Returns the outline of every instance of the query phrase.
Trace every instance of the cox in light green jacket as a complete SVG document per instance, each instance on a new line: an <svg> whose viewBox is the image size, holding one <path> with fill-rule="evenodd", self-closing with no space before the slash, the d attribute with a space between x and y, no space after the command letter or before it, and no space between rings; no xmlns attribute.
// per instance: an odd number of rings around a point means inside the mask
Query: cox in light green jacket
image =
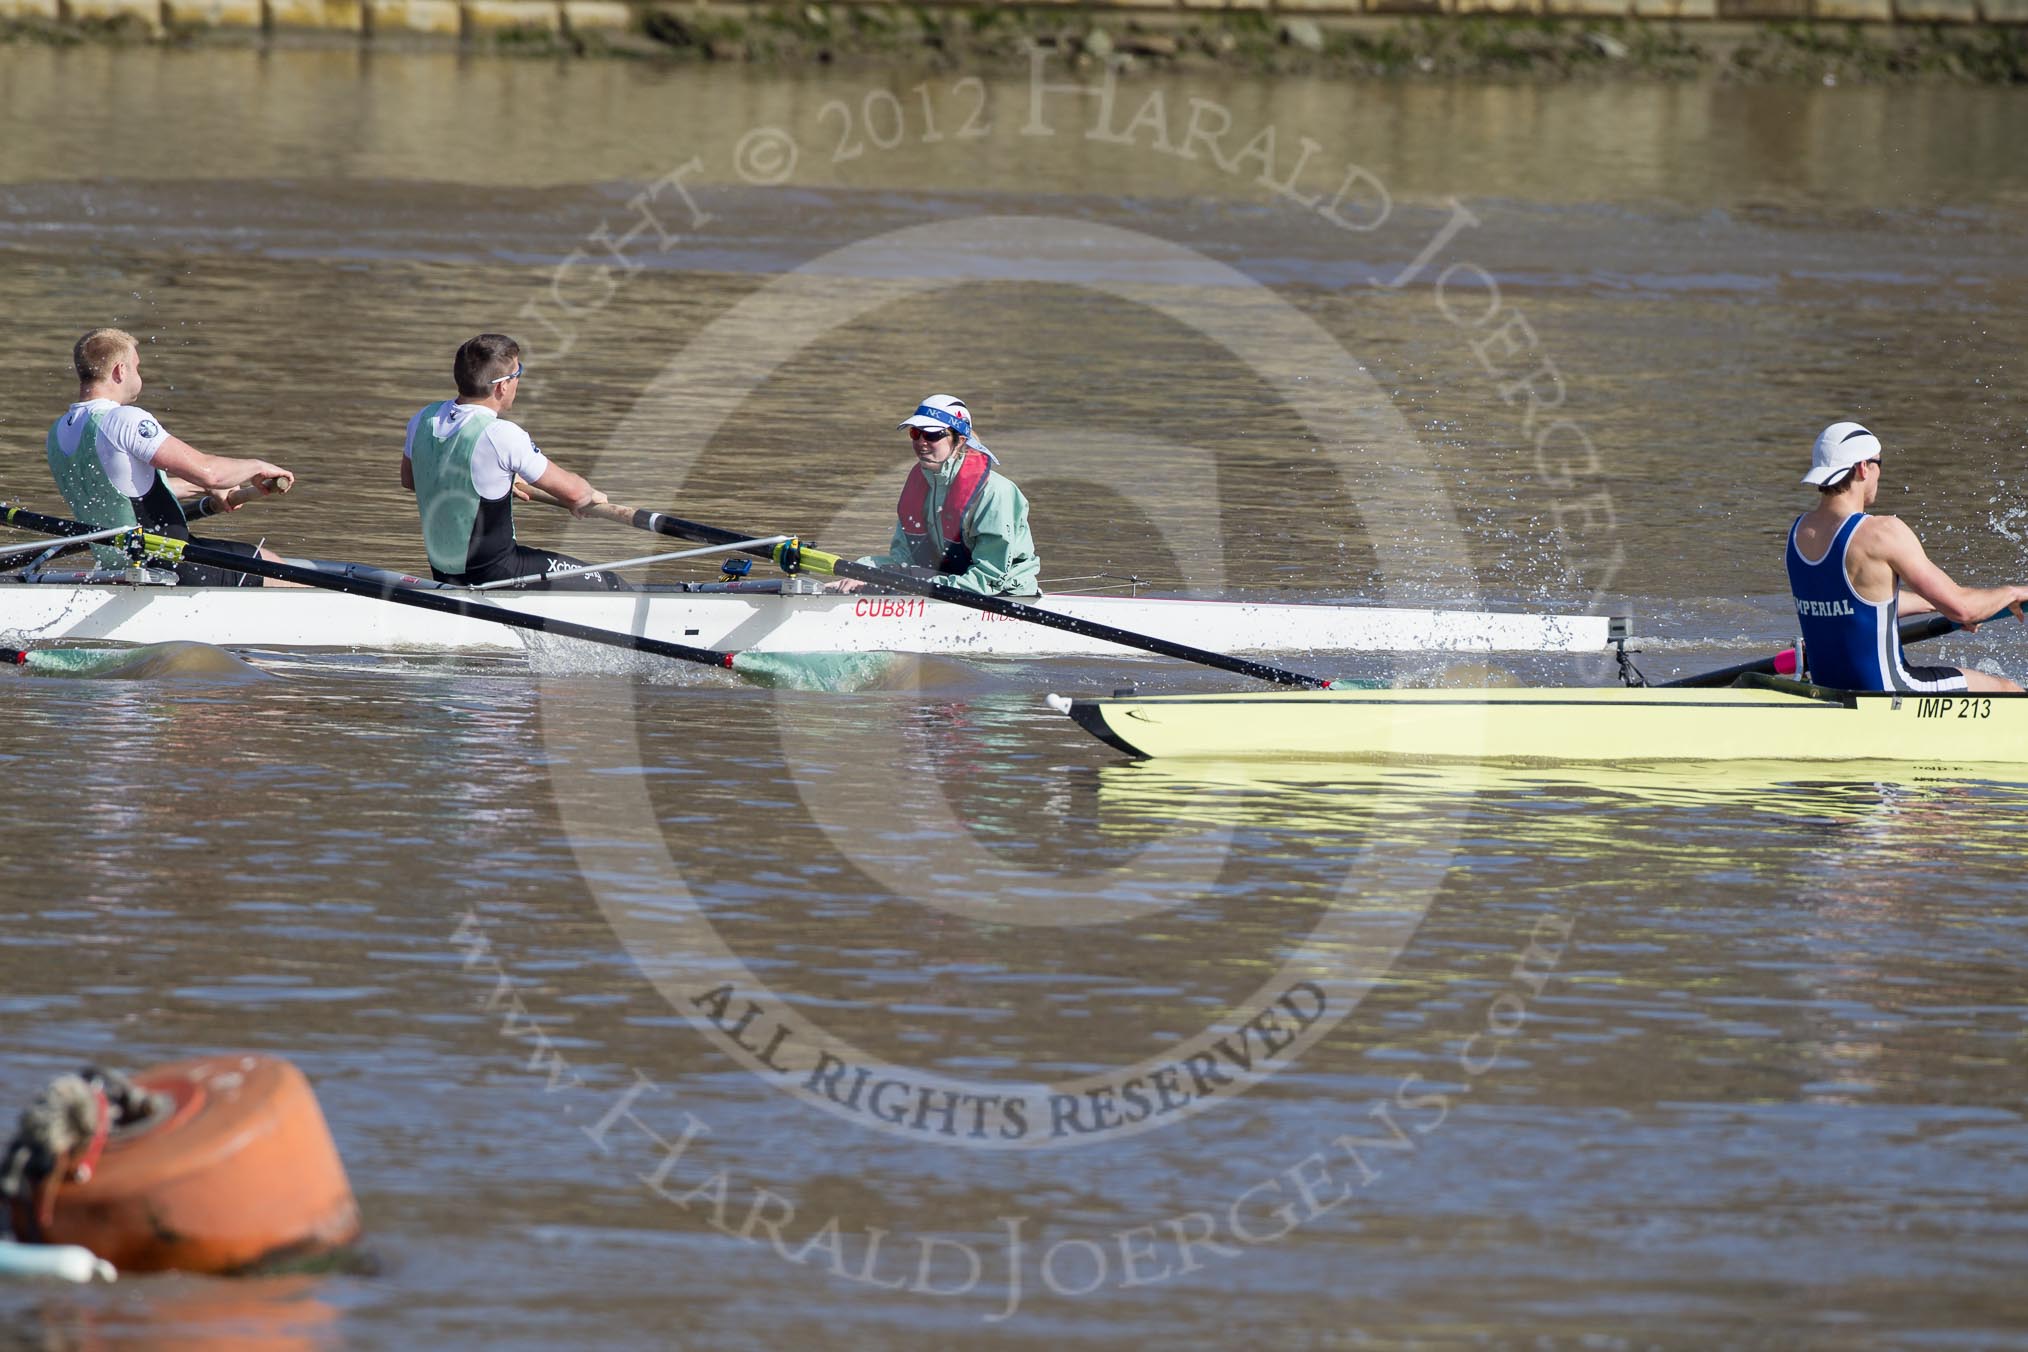
<svg viewBox="0 0 2028 1352"><path fill-rule="evenodd" d="M942 575L941 584L981 595L1038 595L1040 563L1030 530L1028 501L1015 483L996 470L984 481L965 515L961 530L963 544L970 550L969 564L962 572ZM955 454L939 465L919 464L909 472L923 477L928 489L924 514L936 544L944 503L954 489L964 456ZM902 523L898 519L885 555L866 557L859 562L890 568L921 566Z"/></svg>

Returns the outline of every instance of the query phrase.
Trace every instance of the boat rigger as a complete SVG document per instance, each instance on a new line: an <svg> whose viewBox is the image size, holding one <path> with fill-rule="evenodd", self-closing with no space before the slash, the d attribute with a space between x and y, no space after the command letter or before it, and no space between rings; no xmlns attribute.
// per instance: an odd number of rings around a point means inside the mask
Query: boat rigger
<svg viewBox="0 0 2028 1352"><path fill-rule="evenodd" d="M1777 678L1751 677L1736 688L1555 688L1332 690L1051 700L1053 705L1106 743L1133 756L1240 759L1604 764L1743 760L1801 762L1882 761L1957 766L2028 764L2028 695L1931 695L1839 692Z"/></svg>

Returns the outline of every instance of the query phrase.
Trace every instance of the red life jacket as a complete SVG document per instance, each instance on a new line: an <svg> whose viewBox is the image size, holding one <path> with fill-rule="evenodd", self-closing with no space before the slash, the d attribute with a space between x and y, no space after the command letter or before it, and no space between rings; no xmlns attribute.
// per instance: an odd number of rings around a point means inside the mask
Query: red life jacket
<svg viewBox="0 0 2028 1352"><path fill-rule="evenodd" d="M991 474L991 463L984 454L965 448L951 491L946 496L939 514L937 538L932 537L926 517L928 482L919 465L909 473L896 507L913 564L948 574L962 573L970 567L971 552L962 539L962 526L969 509Z"/></svg>

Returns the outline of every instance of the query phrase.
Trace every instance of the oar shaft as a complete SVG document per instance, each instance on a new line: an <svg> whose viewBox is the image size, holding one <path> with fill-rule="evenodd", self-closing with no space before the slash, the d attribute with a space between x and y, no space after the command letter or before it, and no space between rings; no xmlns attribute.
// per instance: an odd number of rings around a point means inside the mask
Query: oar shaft
<svg viewBox="0 0 2028 1352"><path fill-rule="evenodd" d="M517 611L464 598L458 592L415 589L388 582L368 582L260 558L240 555L194 543L145 535L150 548L167 557L336 592L365 597L498 624L722 668L732 667L734 655ZM52 535L71 536L92 532L92 526L9 507L0 507L0 516L7 524Z"/></svg>
<svg viewBox="0 0 2028 1352"><path fill-rule="evenodd" d="M300 584L528 630L722 668L733 666L733 654L584 625L571 621L529 614L468 599L455 592L415 590L395 585L360 582L312 570L194 545L186 545L181 556L189 561Z"/></svg>
<svg viewBox="0 0 2028 1352"><path fill-rule="evenodd" d="M8 545L0 548L0 557L10 557L17 554L26 554L39 552L52 547L47 540ZM125 533L125 528L114 528L95 531L76 539L72 542L79 545L94 541L108 539Z"/></svg>
<svg viewBox="0 0 2028 1352"><path fill-rule="evenodd" d="M1331 681L1263 663L1220 653L998 597L972 593L926 581L889 569L861 564L791 544L762 547L744 543L755 539L754 533L729 530L646 510L604 503L585 512L670 537L741 547L744 552L791 566L871 583L896 591L913 594L1215 668L1282 685L1318 689L1327 688Z"/></svg>
<svg viewBox="0 0 2028 1352"><path fill-rule="evenodd" d="M1795 674L1796 649L1790 647L1772 656L1715 671L1658 683L1658 688L1680 687L1706 688L1727 686L1741 676L1752 674ZM1963 627L1939 614L1929 614L1902 621L1898 632L1900 643L1904 646L1943 636ZM2009 612L2003 611L1991 618L1998 619Z"/></svg>
<svg viewBox="0 0 2028 1352"><path fill-rule="evenodd" d="M614 572L628 568L725 552L738 548L787 542L795 537L778 535L759 540L742 541L739 546L709 545L691 549L630 558L608 563L592 564L529 574L513 578L478 584L473 590L488 591L516 587L547 578L551 580L600 572Z"/></svg>
<svg viewBox="0 0 2028 1352"><path fill-rule="evenodd" d="M0 502L0 521L20 529L46 535L65 537L65 538L97 534L102 528L63 518L49 516L6 504Z"/></svg>

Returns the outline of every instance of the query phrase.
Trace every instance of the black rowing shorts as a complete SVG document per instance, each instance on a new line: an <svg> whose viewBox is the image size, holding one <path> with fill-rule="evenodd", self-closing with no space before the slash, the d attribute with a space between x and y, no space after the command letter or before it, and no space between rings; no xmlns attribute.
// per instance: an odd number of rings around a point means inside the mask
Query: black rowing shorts
<svg viewBox="0 0 2028 1352"><path fill-rule="evenodd" d="M1948 666L1907 666L1905 670L1911 681L1911 692L1928 693L1951 693L1968 691L1969 684L1964 672L1959 668Z"/></svg>
<svg viewBox="0 0 2028 1352"><path fill-rule="evenodd" d="M582 562L565 555L517 543L501 561L486 568L462 574L449 574L432 570L436 580L448 583L467 586L585 566ZM552 580L542 577L513 590L524 590L633 591L633 587L618 576L601 571Z"/></svg>

